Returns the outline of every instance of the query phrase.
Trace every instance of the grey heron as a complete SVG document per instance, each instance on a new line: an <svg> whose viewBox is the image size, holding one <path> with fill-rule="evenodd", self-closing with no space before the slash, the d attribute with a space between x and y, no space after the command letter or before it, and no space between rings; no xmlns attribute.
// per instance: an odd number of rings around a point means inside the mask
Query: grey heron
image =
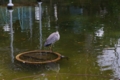
<svg viewBox="0 0 120 80"><path fill-rule="evenodd" d="M46 40L44 44L45 47L49 47L50 45L50 51L52 46L52 45L61 38L60 37L60 36L58 31L51 33L47 39Z"/></svg>

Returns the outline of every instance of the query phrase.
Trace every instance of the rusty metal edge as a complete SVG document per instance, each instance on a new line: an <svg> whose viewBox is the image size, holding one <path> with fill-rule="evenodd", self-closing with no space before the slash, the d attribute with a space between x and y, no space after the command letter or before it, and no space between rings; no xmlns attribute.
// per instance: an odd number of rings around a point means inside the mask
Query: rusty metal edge
<svg viewBox="0 0 120 80"><path fill-rule="evenodd" d="M25 61L19 58L21 55L26 54L32 52L50 52L52 51L39 50L32 50L34 51L29 51L21 53L20 52L17 56L16 54L16 58L15 56L16 60L18 60L20 62L30 64L44 64L54 62L56 62L61 59L61 54L60 54L57 52L51 52L57 55L58 57L55 59L48 61L39 62L35 62Z"/></svg>

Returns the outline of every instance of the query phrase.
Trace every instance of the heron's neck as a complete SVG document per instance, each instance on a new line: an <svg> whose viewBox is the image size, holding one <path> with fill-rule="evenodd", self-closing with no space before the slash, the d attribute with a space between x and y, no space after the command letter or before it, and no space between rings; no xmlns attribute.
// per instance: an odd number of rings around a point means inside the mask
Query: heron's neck
<svg viewBox="0 0 120 80"><path fill-rule="evenodd" d="M57 30L56 33L59 33Z"/></svg>

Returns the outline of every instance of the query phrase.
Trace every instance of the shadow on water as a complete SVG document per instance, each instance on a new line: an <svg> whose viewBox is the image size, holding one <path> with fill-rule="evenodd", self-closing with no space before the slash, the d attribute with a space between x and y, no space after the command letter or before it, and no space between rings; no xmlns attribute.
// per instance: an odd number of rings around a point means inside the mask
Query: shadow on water
<svg viewBox="0 0 120 80"><path fill-rule="evenodd" d="M98 0L98 2L93 2L93 3L85 1L65 1L59 0L59 4L51 0L50 1L46 1L41 4L34 6L22 6L14 7L13 11L9 11L4 7L0 7L0 63L0 79L5 80L11 79L12 80L49 80L47 79L54 80L109 80L120 80L120 73L119 75L120 68L120 61L119 57L120 49L119 50L120 44L120 30L119 28L120 24L119 13L119 9L120 9L118 0L114 1L104 1ZM15 60L15 56L20 53L33 50L46 50L43 45L45 41L49 34L56 31L57 29L61 35L60 40L53 45L53 49L54 51L66 56L70 58L67 60L63 59L55 63L51 63L42 65L31 65L23 63L20 63Z"/></svg>

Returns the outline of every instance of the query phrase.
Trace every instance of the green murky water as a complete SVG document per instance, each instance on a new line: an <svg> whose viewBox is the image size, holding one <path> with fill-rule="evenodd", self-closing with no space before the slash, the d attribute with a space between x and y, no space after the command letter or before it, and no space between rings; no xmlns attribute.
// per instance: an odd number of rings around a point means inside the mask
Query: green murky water
<svg viewBox="0 0 120 80"><path fill-rule="evenodd" d="M59 5L44 3L42 3L42 18L43 19L39 20L39 9L40 7L35 8L34 6L28 6L14 7L14 8L13 12L8 11L5 7L0 7L0 63L0 79L3 80L115 80L120 79L120 58L119 60L120 54L119 56L120 50L120 28L119 10L118 12L119 8L120 7L114 6L112 10L109 10L110 6L110 5L105 6L103 7L99 7L97 6L96 8L85 6L78 6L78 4L74 5L72 3L66 3ZM15 56L20 53L23 52L42 49L40 50L47 50L47 48L44 48L43 45L45 41L49 34L57 30L58 30L60 34L60 40L54 44L53 51L58 52L63 55L69 57L69 60L63 59L55 63L51 63L43 65L31 65L25 64L20 63L15 60ZM10 24L10 18L12 18L12 24ZM10 28L9 30L10 26L12 26L13 30L13 32ZM9 16L12 14L12 17Z"/></svg>

